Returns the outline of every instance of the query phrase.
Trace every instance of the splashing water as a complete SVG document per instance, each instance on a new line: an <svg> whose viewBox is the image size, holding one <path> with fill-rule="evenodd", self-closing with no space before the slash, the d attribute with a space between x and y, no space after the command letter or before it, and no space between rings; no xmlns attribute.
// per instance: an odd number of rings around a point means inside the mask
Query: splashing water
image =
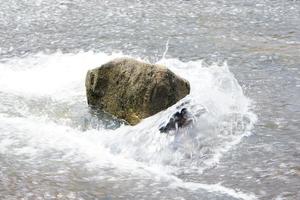
<svg viewBox="0 0 300 200"><path fill-rule="evenodd" d="M228 68L226 63L220 66L215 64L207 66L201 61L183 62L177 59L162 59L157 63L165 65L177 74L188 80L191 85L191 93L175 105L155 115L144 120L136 126L132 127L120 124L118 121L107 116L97 117L90 112L86 104L84 83L85 75L88 69L98 66L114 58L124 56L120 54L109 55L104 53L82 52L75 54L57 53L48 55L40 53L22 58L15 58L7 60L0 60L0 105L0 150L1 154L19 158L33 164L53 164L53 160L57 162L69 162L70 166L81 163L86 170L93 169L106 169L96 170L98 179L116 179L123 174L134 174L134 177L146 177L157 180L159 184L165 183L169 187L180 187L192 190L202 189L208 192L217 192L234 198L249 199L255 199L254 195L240 192L223 186L218 183L212 184L205 184L181 178L183 174L195 174L199 176L207 170L217 166L223 155L240 142L244 136L248 136L256 120L255 114L251 112L251 100L244 95L240 85ZM167 121L176 111L183 107L187 108L193 117L194 124L190 127L181 129L175 134L163 134L159 132L159 126ZM70 182L67 176L63 178L66 183ZM141 187L150 187L143 183Z"/></svg>

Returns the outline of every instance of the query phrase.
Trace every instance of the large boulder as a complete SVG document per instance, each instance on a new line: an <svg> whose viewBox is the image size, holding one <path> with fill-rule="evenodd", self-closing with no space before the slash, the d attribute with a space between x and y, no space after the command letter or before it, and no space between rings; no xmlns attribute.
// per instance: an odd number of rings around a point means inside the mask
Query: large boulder
<svg viewBox="0 0 300 200"><path fill-rule="evenodd" d="M184 97L189 94L190 90L189 82L179 77L164 66L144 63L133 59L123 58L119 59L116 59L103 65L102 66L88 71L86 78L86 91L88 104L93 108L102 110L122 119L126 120L129 124L134 125L138 123L143 119L159 112L171 106Z"/></svg>

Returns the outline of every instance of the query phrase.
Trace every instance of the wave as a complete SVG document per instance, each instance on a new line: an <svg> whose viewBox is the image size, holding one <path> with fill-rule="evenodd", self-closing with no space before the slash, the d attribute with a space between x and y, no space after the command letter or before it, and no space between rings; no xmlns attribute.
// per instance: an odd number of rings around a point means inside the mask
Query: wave
<svg viewBox="0 0 300 200"><path fill-rule="evenodd" d="M81 52L74 54L57 53L48 55L41 53L21 58L0 59L0 93L2 97L0 103L0 152L14 155L27 154L32 160L50 151L59 151L65 155L60 159L86 160L88 165L96 164L103 167L114 167L122 171L146 171L172 180L173 184L188 188L200 188L208 191L224 193L236 198L249 199L255 199L254 195L248 195L217 184L210 185L179 180L178 175L184 173L200 174L218 165L224 155L234 146L238 144L244 137L249 135L256 121L256 115L251 111L252 101L244 95L242 88L225 63L221 66L214 64L207 66L202 60L183 62L175 58L159 60L157 63L165 65L177 74L188 80L191 85L191 93L172 107L144 120L135 127L127 126L108 116L96 116L91 113L86 105L84 81L87 70L101 65L114 58L121 57L131 57L121 54L111 54L88 52ZM166 122L172 114L182 107L187 107L194 119L193 126L181 130L177 133L171 134L161 134L158 130L160 125Z"/></svg>

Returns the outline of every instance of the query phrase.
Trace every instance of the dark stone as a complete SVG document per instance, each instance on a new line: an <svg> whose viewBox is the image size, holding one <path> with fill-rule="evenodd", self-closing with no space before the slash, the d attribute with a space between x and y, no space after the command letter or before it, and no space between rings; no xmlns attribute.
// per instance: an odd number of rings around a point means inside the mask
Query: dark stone
<svg viewBox="0 0 300 200"><path fill-rule="evenodd" d="M169 120L169 121L166 125L159 128L160 132L164 133L168 133L170 131L185 127L192 123L192 119L190 117L186 108L183 108L180 112L176 112Z"/></svg>

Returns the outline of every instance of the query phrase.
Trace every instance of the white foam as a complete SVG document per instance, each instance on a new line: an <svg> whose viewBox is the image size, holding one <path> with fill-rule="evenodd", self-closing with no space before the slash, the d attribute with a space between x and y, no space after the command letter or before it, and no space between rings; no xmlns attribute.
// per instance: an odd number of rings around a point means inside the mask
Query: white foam
<svg viewBox="0 0 300 200"><path fill-rule="evenodd" d="M182 180L178 179L177 180L174 184L174 187L178 187L185 188L190 190L194 190L203 189L210 192L215 193L219 193L223 194L239 199L249 200L253 200L258 199L254 194L249 194L229 188L222 186L220 183L216 184L204 184L192 182L183 182Z"/></svg>
<svg viewBox="0 0 300 200"><path fill-rule="evenodd" d="M183 181L174 176L178 171L202 173L206 169L218 164L227 152L249 134L257 117L250 111L252 101L245 96L242 89L226 64L221 66L215 65L204 67L202 61L184 62L177 59L162 59L158 63L165 65L177 74L188 80L191 85L191 93L175 105L166 110L144 120L135 127L123 126L116 130L108 130L104 128L85 131L71 127L64 123L60 123L62 119L58 115L56 121L49 117L57 104L53 103L41 108L43 115L38 115L27 108L26 102L16 106L14 99L21 97L25 99L34 100L44 97L53 99L57 102L76 102L80 104L85 103L85 94L84 81L87 70L96 67L116 57L125 56L121 54L108 55L103 53L85 52L74 54L64 54L59 52L51 55L39 54L33 55L23 58L14 58L7 60L0 60L0 93L7 95L4 100L0 100L3 104L5 113L0 113L0 151L17 155L27 154L33 159L49 150L64 152L64 158L71 158L75 160L88 159L87 166L112 167L122 171L133 171L142 176L147 176L152 174L173 181L179 187L202 189L212 192L219 192L236 198L249 199L255 199L255 196L246 194L217 184L210 185ZM185 105L195 118L194 127L184 130L180 137L158 133L158 129L162 122L167 121L181 103L186 103ZM17 113L24 117L17 117L8 111L12 108ZM27 144L16 145L19 141ZM200 112L204 112L204 114L197 116Z"/></svg>
<svg viewBox="0 0 300 200"><path fill-rule="evenodd" d="M15 93L23 95L40 96L50 96L56 99L67 99L77 95L84 95L84 81L86 73L89 69L100 66L102 64L114 58L125 55L120 54L106 55L108 54L100 53L96 54L92 52L87 52L75 54L64 54L58 51L57 53L49 55L42 54L42 53L24 58L14 58L0 62L0 91L11 93Z"/></svg>

